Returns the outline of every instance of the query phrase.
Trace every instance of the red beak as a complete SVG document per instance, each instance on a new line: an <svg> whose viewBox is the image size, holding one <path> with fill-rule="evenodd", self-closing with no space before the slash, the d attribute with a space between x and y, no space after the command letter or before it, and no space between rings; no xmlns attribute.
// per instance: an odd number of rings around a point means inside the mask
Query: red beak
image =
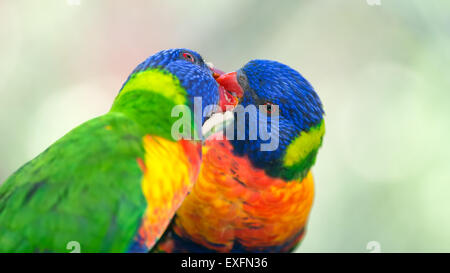
<svg viewBox="0 0 450 273"><path fill-rule="evenodd" d="M228 91L232 93L235 93L236 97L240 98L242 97L244 93L237 79L237 72L229 72L231 73L224 74L215 80L221 85Z"/></svg>
<svg viewBox="0 0 450 273"><path fill-rule="evenodd" d="M214 79L216 79L220 77L222 75L226 73L216 68L210 68L211 72L212 71Z"/></svg>
<svg viewBox="0 0 450 273"><path fill-rule="evenodd" d="M222 111L230 110L236 106L239 102L238 98L242 97L244 93L242 88L239 84L237 80L237 73L235 72L225 74L221 75L215 80L219 83L220 100L219 105Z"/></svg>

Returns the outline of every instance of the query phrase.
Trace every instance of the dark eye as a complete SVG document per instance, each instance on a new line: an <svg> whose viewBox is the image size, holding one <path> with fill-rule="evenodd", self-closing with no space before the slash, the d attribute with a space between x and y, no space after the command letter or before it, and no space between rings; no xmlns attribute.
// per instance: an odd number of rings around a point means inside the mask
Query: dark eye
<svg viewBox="0 0 450 273"><path fill-rule="evenodd" d="M274 112L275 108L274 110L275 107L274 104L269 102L267 102L263 104L265 106L261 108L263 109L262 110L267 114L271 114L273 110Z"/></svg>
<svg viewBox="0 0 450 273"><path fill-rule="evenodd" d="M182 52L182 57L186 60L190 62L195 63L195 59L192 54L188 53L189 52L184 52L183 54Z"/></svg>
<svg viewBox="0 0 450 273"><path fill-rule="evenodd" d="M237 71L237 78L238 82L241 86L243 90L245 90L249 88L248 83L247 77L244 72L241 69Z"/></svg>

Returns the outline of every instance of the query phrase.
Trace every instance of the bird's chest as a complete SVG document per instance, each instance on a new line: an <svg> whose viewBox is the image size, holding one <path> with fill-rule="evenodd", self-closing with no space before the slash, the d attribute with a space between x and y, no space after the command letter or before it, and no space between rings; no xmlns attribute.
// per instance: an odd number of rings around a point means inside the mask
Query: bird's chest
<svg viewBox="0 0 450 273"><path fill-rule="evenodd" d="M216 251L279 251L302 234L312 204L313 194L313 179L311 173L302 181L293 181L287 182L280 179L267 176L263 170L255 169L247 158L233 155L227 141L210 143L204 155L202 167L199 178L193 190L183 203L177 214L175 229L178 235L189 238L193 241Z"/></svg>
<svg viewBox="0 0 450 273"><path fill-rule="evenodd" d="M143 173L142 182L142 190L147 202L147 208L137 235L138 245L146 245L149 249L162 234L167 227L175 212L183 201L197 179L201 158L200 150L201 148L200 144L192 143L188 141L182 140L175 142L159 137L147 135L143 140L143 144L145 151L145 159L138 158L138 163Z"/></svg>

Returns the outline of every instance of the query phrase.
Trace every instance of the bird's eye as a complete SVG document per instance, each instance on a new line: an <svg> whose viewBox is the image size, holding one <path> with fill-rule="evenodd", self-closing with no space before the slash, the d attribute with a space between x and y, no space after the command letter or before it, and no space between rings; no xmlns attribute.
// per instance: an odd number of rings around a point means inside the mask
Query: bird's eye
<svg viewBox="0 0 450 273"><path fill-rule="evenodd" d="M182 57L186 60L190 62L195 63L195 59L192 55L192 54L185 52L183 54L182 52Z"/></svg>
<svg viewBox="0 0 450 273"><path fill-rule="evenodd" d="M274 111L276 111L277 106L272 103L268 102L267 102L263 104L263 107L261 107L261 110L267 114L271 114Z"/></svg>
<svg viewBox="0 0 450 273"><path fill-rule="evenodd" d="M246 77L245 72L241 69L237 71L237 80L239 84L242 88L244 90L250 89L249 88L249 86L247 76Z"/></svg>

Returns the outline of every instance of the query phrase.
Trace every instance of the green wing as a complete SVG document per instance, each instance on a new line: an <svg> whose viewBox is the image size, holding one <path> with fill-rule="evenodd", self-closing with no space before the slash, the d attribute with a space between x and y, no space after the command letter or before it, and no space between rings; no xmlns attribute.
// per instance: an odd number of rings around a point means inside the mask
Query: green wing
<svg viewBox="0 0 450 273"><path fill-rule="evenodd" d="M143 158L142 135L140 127L121 113L109 113L85 123L71 131L34 159L27 163L6 180L0 188L0 252L70 252L66 247L71 240L80 243L81 252L126 252L136 233L147 204L141 190L142 173L137 163L137 158Z"/></svg>

